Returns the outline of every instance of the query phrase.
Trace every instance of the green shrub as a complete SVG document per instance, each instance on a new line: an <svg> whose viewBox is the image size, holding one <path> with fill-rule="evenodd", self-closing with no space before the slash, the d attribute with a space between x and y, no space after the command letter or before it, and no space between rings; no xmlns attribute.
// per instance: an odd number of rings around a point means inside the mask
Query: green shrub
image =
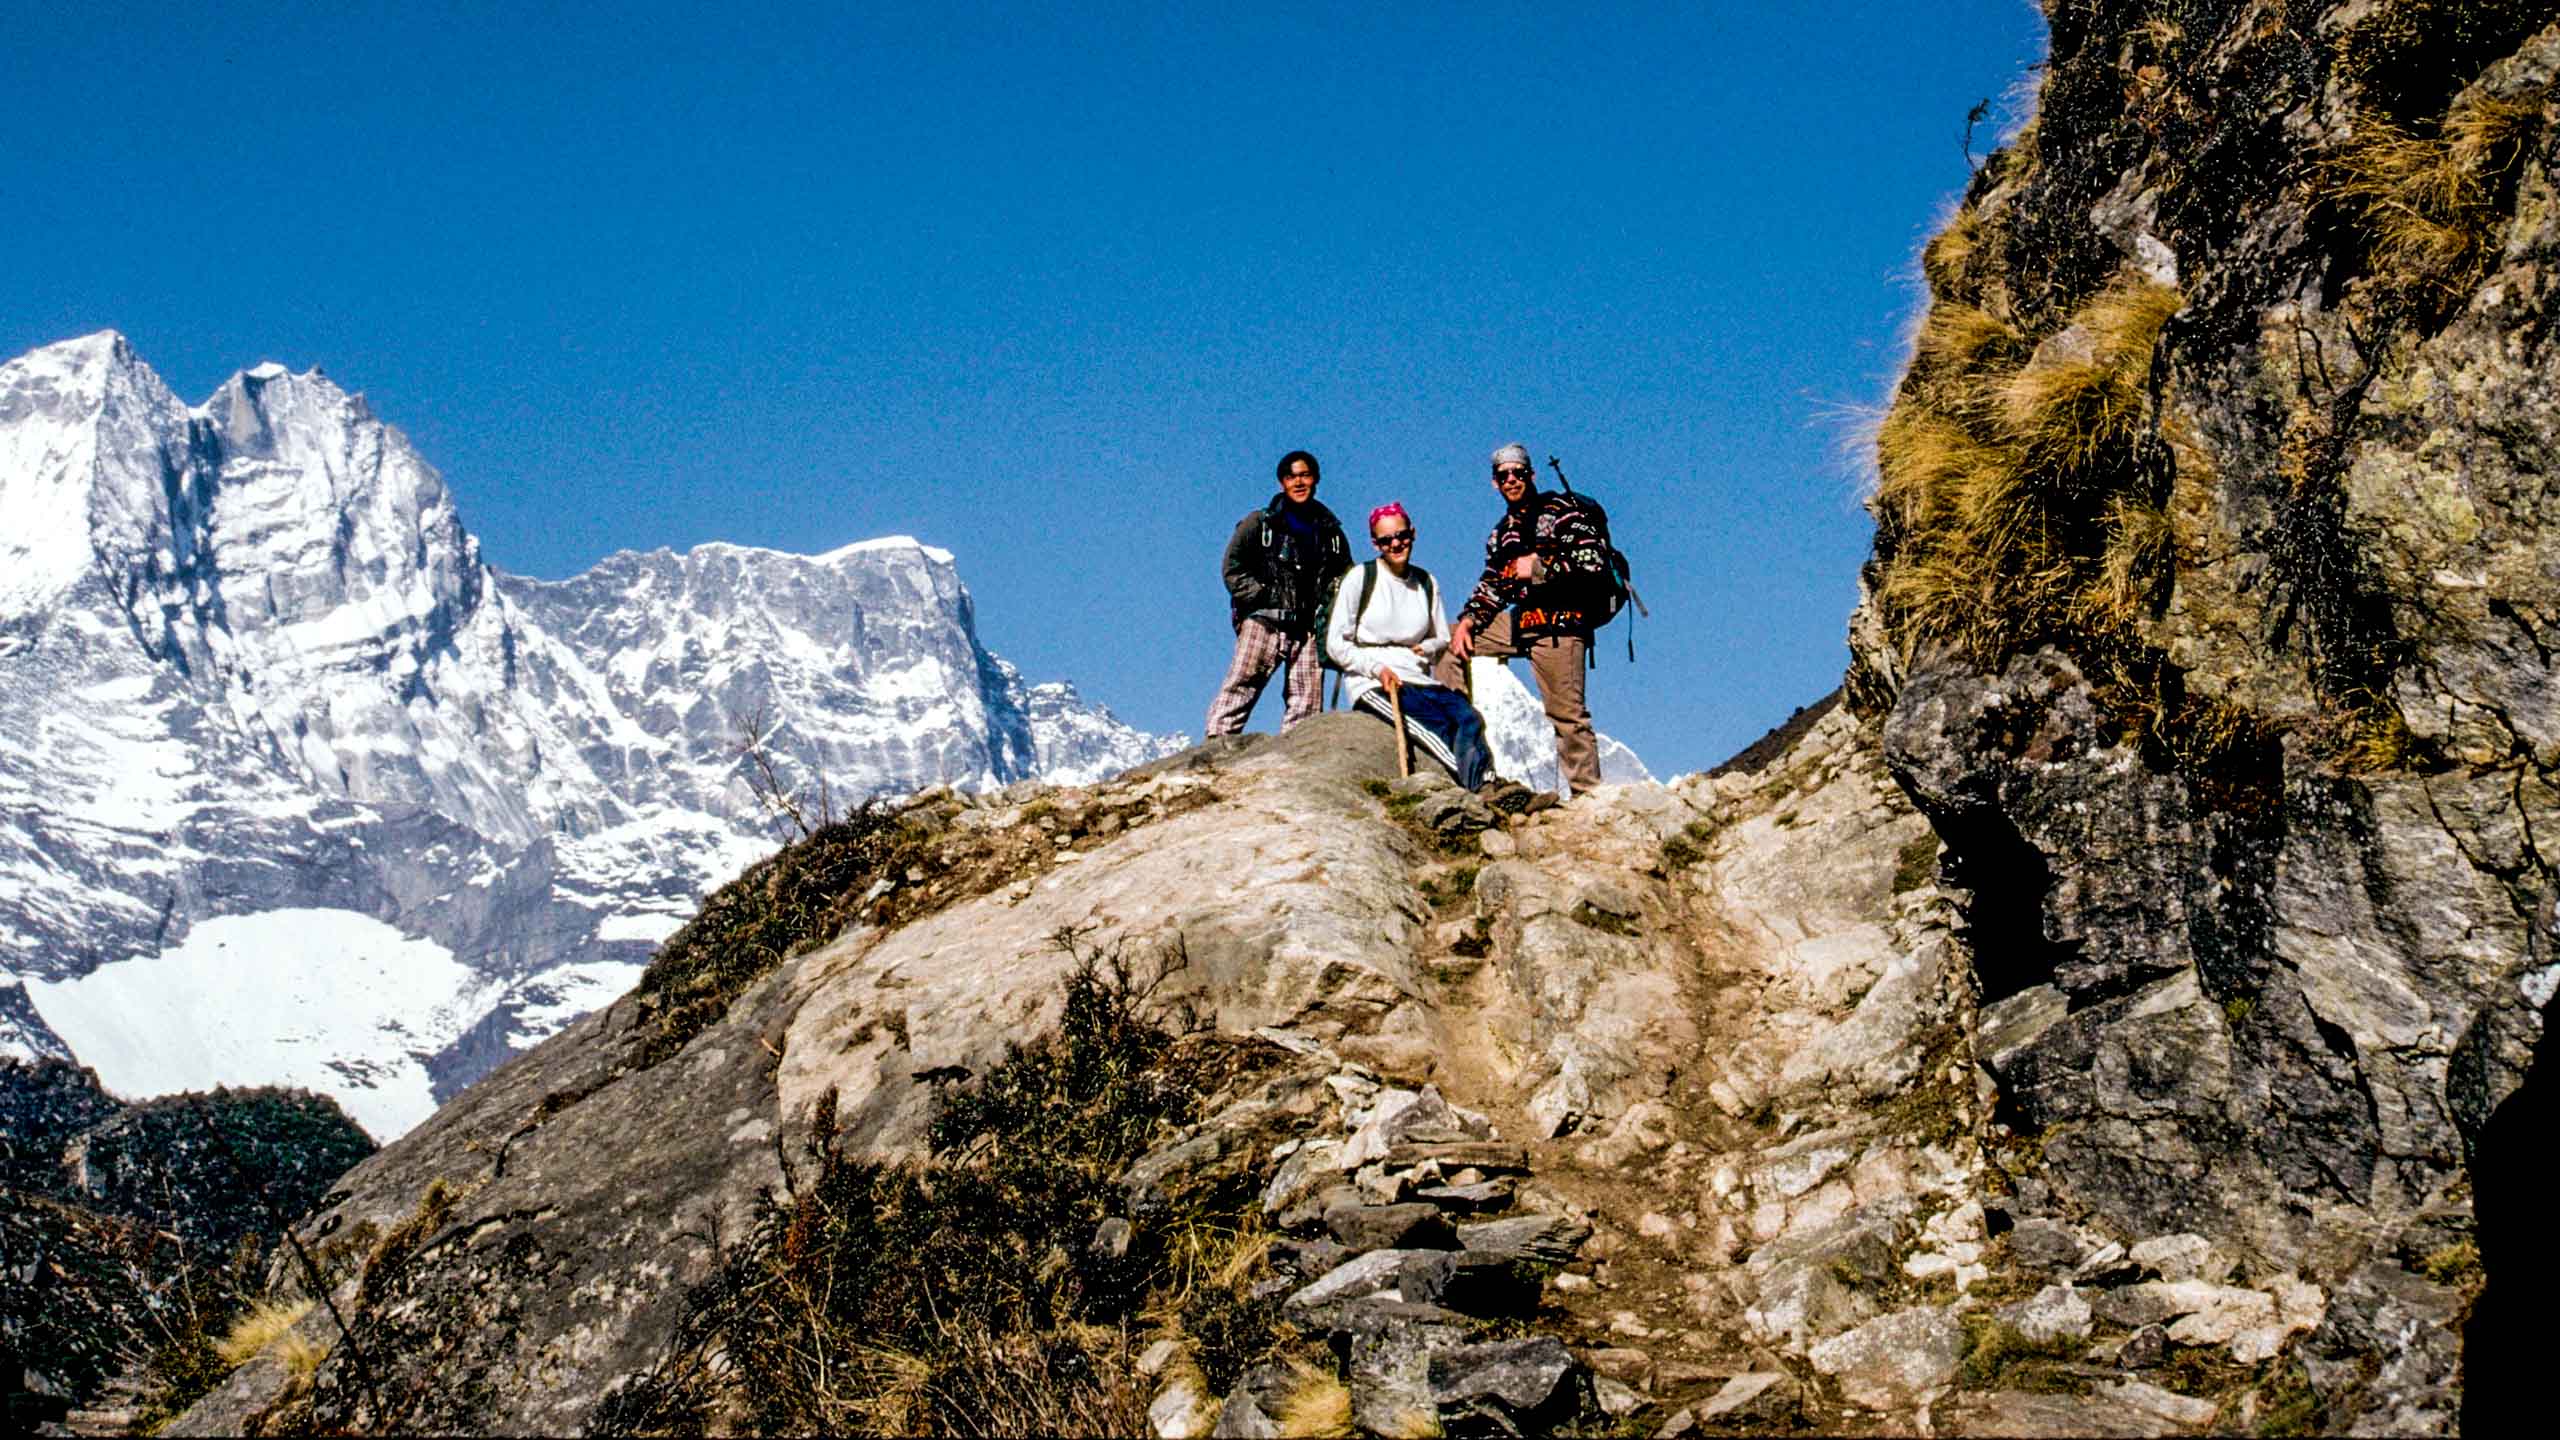
<svg viewBox="0 0 2560 1440"><path fill-rule="evenodd" d="M2078 1392L2081 1383L2061 1366L2080 1357L2081 1343L2064 1337L2043 1342L2030 1339L2014 1327L1978 1314L1966 1316L1967 1347L1958 1375L1965 1388L1982 1390L2001 1389Z"/></svg>
<svg viewBox="0 0 2560 1440"><path fill-rule="evenodd" d="M649 1018L634 1060L643 1069L671 1057L722 1017L746 989L791 956L831 940L859 917L874 878L903 871L924 840L920 833L867 806L761 861L706 899L698 913L662 945L631 995Z"/></svg>

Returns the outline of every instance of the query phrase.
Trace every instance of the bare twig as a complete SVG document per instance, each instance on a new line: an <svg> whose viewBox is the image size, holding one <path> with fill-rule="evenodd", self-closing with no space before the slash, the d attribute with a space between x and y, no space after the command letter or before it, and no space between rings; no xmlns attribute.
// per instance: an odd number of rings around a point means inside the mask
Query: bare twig
<svg viewBox="0 0 2560 1440"><path fill-rule="evenodd" d="M736 717L732 748L750 790L767 814L788 824L804 839L842 818L823 766L811 766L815 780L808 786L793 785L782 775L782 762L771 745L780 723L772 718L770 700L760 699L744 716Z"/></svg>
<svg viewBox="0 0 2560 1440"><path fill-rule="evenodd" d="M1969 109L1961 142L1962 153L1969 170L1979 168L1980 162L1975 159L1971 148L1976 128L1988 117L1992 101L1988 96Z"/></svg>

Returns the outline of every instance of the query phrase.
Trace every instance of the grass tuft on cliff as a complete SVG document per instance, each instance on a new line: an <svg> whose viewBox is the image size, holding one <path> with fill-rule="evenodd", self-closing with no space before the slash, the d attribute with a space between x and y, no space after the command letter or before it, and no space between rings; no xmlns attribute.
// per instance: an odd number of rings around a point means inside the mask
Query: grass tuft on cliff
<svg viewBox="0 0 2560 1440"><path fill-rule="evenodd" d="M2434 319L2466 299L2486 275L2497 253L2497 235L2506 215L2500 198L2540 120L2541 104L2527 99L2484 97L2449 111L2431 135L2369 116L2354 142L2326 165L2327 195L2351 213L2368 240L2371 268L2378 284L2418 305L2423 318Z"/></svg>
<svg viewBox="0 0 2560 1440"><path fill-rule="evenodd" d="M1877 542L1868 578L1878 617L1908 663L1922 647L1950 649L1986 670L2047 644L2075 659L2128 735L2185 771L2203 774L2278 732L2300 733L2317 756L2349 772L2445 764L2395 711L2393 675L2411 659L2342 483L2367 433L2365 392L2466 306L2497 264L2530 156L2546 143L2547 86L2498 65L2554 21L2548 0L2378 0L2322 20L2292 10L2247 30L2187 9L2127 18L2121 45L2080 47L2100 13L2055 14L2058 55L2038 94L2043 118L1982 164L1961 207L1919 257L1931 298L1894 400L1875 433ZM2311 713L2239 714L2236 701L2190 695L2166 630L2182 574L2258 558L2237 605L2221 568L2176 629L2256 627L2269 651L2297 658L2316 701ZM2232 248L2271 205L2301 209L2310 243L2332 253L2319 318L2262 333L2263 305L2232 283ZM2275 464L2255 436L2196 435L2176 405L2217 356L2254 346L2264 351ZM2090 208L2108 189L2135 177L2156 204L2139 225L2174 253L2143 262L2155 274L2174 264L2199 302L2131 273L2118 220ZM2283 117L2343 102L2343 136L2308 154ZM2189 343L2201 373L2164 386L2154 367ZM2218 477L2208 446L2249 454L2248 469ZM2045 152L2040 127L2078 142Z"/></svg>
<svg viewBox="0 0 2560 1440"><path fill-rule="evenodd" d="M1923 323L1901 392L1877 432L1880 598L1906 644L1928 639L1949 643L1987 664L2043 641L2108 634L2132 626L2170 561L2170 533L2144 448L2155 427L2149 403L2151 369L2162 331L2184 302L2174 288L2128 277L2100 291L2044 342L2031 348L2010 324L1975 306L1943 297Z"/></svg>
<svg viewBox="0 0 2560 1440"><path fill-rule="evenodd" d="M722 1017L743 992L790 957L831 940L867 912L875 878L902 869L914 860L924 837L886 812L867 806L843 820L829 824L753 866L707 898L698 913L662 945L631 995L648 1019L633 1063L645 1069L671 1057Z"/></svg>

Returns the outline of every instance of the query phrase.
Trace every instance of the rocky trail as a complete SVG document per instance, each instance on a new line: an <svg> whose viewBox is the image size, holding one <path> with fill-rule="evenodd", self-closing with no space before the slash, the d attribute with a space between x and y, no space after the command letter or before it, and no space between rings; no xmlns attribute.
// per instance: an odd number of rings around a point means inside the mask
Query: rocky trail
<svg viewBox="0 0 2560 1440"><path fill-rule="evenodd" d="M59 1433L77 1437L111 1437L131 1434L142 1409L145 1396L144 1382L137 1375L121 1375L112 1380L83 1408L70 1410L59 1424Z"/></svg>

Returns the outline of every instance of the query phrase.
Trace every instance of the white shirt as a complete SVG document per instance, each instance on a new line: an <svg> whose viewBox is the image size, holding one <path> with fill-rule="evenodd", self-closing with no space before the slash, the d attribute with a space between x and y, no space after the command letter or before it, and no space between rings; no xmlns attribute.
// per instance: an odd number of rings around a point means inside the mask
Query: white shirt
<svg viewBox="0 0 2560 1440"><path fill-rule="evenodd" d="M1335 599L1325 643L1326 653L1344 672L1343 700L1347 707L1378 687L1376 676L1384 669L1394 669L1406 684L1434 685L1429 666L1449 644L1450 628L1435 594L1428 594L1416 576L1396 577L1382 559L1376 566L1378 591L1361 614L1361 595L1368 566L1356 565L1343 576ZM1355 612L1359 615L1356 635L1353 628Z"/></svg>

